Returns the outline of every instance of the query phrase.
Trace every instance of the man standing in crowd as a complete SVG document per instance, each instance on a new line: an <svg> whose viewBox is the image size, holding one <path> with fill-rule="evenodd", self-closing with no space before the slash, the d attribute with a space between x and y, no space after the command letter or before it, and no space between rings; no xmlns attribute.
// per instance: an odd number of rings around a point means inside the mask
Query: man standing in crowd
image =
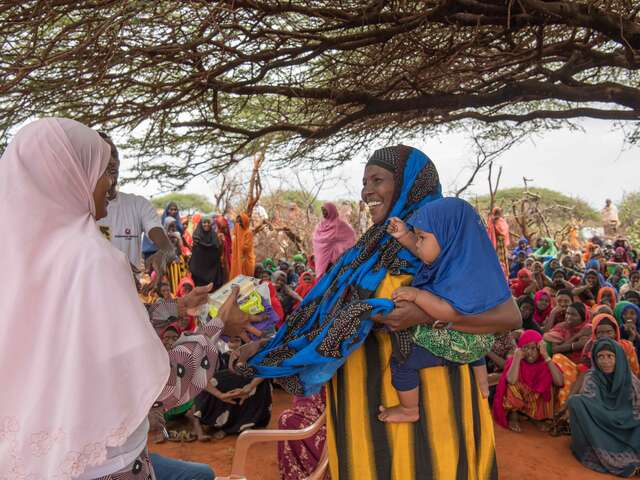
<svg viewBox="0 0 640 480"><path fill-rule="evenodd" d="M120 163L118 150L109 136L100 132L101 137L111 146L111 157L107 170L112 179L112 186L108 194L109 205L107 217L97 222L103 233L113 244L117 248L125 254L136 271L140 269L142 261L141 246L141 237L144 232L158 247L158 251L149 258L160 279L166 267L175 257L175 251L164 229L153 205L145 198L138 195L118 192L117 187Z"/></svg>
<svg viewBox="0 0 640 480"><path fill-rule="evenodd" d="M616 234L619 221L617 207L613 204L611 199L606 199L605 207L602 210L602 215L604 230L606 236L612 236Z"/></svg>

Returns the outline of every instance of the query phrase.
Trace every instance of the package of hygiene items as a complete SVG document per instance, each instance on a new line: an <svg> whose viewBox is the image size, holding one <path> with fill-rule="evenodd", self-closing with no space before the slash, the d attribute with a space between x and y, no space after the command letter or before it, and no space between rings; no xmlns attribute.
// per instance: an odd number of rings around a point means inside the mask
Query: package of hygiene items
<svg viewBox="0 0 640 480"><path fill-rule="evenodd" d="M211 318L215 318L224 303L230 295L234 285L239 286L238 304L241 311L252 315L256 315L265 311L264 302L268 303L270 298L267 284L260 284L257 279L243 275L239 275L209 295L208 306L208 313Z"/></svg>

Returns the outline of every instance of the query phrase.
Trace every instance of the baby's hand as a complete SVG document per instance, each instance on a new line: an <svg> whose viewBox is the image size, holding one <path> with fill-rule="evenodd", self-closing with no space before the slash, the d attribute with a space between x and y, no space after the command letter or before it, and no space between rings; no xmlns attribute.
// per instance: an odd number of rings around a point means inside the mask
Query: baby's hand
<svg viewBox="0 0 640 480"><path fill-rule="evenodd" d="M401 287L393 292L392 297L395 302L404 301L411 302L415 302L416 298L419 291L417 288L409 287Z"/></svg>
<svg viewBox="0 0 640 480"><path fill-rule="evenodd" d="M396 217L392 217L389 221L387 228L387 232L396 239L399 239L406 235L409 231L407 226L400 218Z"/></svg>

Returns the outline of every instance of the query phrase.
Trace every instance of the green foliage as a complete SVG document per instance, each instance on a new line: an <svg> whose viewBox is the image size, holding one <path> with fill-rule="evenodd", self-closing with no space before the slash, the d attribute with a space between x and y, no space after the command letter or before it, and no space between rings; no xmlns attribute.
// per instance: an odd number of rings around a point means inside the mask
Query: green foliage
<svg viewBox="0 0 640 480"><path fill-rule="evenodd" d="M322 206L323 202L314 197L311 193L300 190L287 190L281 189L261 198L261 203L269 209L269 207L282 207L294 202L301 210L304 210L311 206L313 213L319 214Z"/></svg>
<svg viewBox="0 0 640 480"><path fill-rule="evenodd" d="M213 212L215 206L203 195L186 193L175 192L153 198L152 202L155 207L164 209L169 202L175 202L178 206L181 212L193 212L197 211L205 213Z"/></svg>
<svg viewBox="0 0 640 480"><path fill-rule="evenodd" d="M541 199L539 203L540 210L545 213L549 220L557 224L566 223L570 221L572 217L585 223L599 221L600 217L599 213L583 200L577 198L573 198L556 191L544 188L529 188L528 191L533 194L538 195ZM512 215L511 205L523 198L524 188L511 188L509 189L499 190L496 196L496 205L504 209L507 216ZM490 200L489 196L485 195L476 199L472 198L466 199L476 206L477 200L477 206L482 215L488 211Z"/></svg>
<svg viewBox="0 0 640 480"><path fill-rule="evenodd" d="M640 191L636 192L626 193L618 207L619 215L621 226L624 230L631 244L636 247L640 247Z"/></svg>
<svg viewBox="0 0 640 480"><path fill-rule="evenodd" d="M640 218L640 191L627 193L623 197L621 202L618 207L620 223L623 228L628 227L636 223Z"/></svg>

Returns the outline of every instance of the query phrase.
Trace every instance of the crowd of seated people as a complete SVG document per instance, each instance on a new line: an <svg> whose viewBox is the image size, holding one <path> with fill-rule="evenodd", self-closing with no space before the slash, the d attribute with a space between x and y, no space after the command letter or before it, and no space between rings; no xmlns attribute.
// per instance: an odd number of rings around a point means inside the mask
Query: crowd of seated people
<svg viewBox="0 0 640 480"><path fill-rule="evenodd" d="M493 349L487 358L496 385L492 393L493 410L496 423L515 432L523 432L521 421L527 420L553 435L571 435L571 451L584 466L596 471L626 477L640 473L640 273L637 253L625 238L619 236L612 241L594 237L581 249L564 242L559 245L551 238L539 239L533 249L525 237L519 240L510 257L509 282L522 314L523 325L521 330L497 335Z"/></svg>

